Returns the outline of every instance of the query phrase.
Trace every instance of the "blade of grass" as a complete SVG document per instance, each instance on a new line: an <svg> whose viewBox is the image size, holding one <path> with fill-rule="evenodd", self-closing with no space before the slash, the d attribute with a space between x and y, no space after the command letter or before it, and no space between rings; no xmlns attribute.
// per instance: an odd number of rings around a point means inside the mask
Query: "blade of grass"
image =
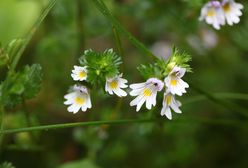
<svg viewBox="0 0 248 168"><path fill-rule="evenodd" d="M248 110L244 108L243 107L231 102L227 101L223 99L220 99L214 95L210 93L209 93L202 89L192 84L190 84L191 88L198 93L205 96L206 98L216 104L217 104L230 111L230 110L233 111L237 112L242 115L246 117L248 117Z"/></svg>
<svg viewBox="0 0 248 168"><path fill-rule="evenodd" d="M43 11L39 17L36 21L32 28L30 30L25 36L23 39L24 41L22 45L17 53L14 57L13 61L10 66L10 72L13 72L15 69L22 55L28 44L38 28L49 12L55 4L57 0L51 0L44 10Z"/></svg>
<svg viewBox="0 0 248 168"><path fill-rule="evenodd" d="M153 59L157 58L156 57L152 52L147 49L143 43L142 43L136 38L120 24L120 22L116 20L117 19L113 17L111 13L108 9L106 5L104 4L102 0L92 0L97 8L116 28L117 29L123 33L133 44L134 45L143 52L147 55L151 57Z"/></svg>
<svg viewBox="0 0 248 168"><path fill-rule="evenodd" d="M59 129L71 128L75 127L90 126L110 125L121 125L135 123L141 123L160 122L169 122L168 120L164 118L159 118L161 119L127 119L107 121L94 121L82 122L70 123L58 124L39 126L27 127L14 129L4 130L0 132L1 135L6 134L11 134L23 132L40 131L45 131ZM215 125L226 125L236 127L241 127L245 126L245 123L239 121L222 119L213 119L205 118L189 117L185 117L185 118L178 120L174 120L176 121L170 124L188 124L193 122L198 123L208 124Z"/></svg>
<svg viewBox="0 0 248 168"><path fill-rule="evenodd" d="M248 94L236 93L213 93L213 97L214 96L219 99L231 99L244 100L248 100ZM198 96L189 97L188 99L187 99L183 101L183 103L184 105L194 103L200 101L206 100L207 99L206 96L200 95Z"/></svg>

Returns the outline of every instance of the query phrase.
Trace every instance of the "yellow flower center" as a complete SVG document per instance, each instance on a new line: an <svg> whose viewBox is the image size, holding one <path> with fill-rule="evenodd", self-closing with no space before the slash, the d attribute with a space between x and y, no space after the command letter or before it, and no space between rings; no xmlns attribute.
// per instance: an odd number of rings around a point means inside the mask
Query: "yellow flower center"
<svg viewBox="0 0 248 168"><path fill-rule="evenodd" d="M81 97L76 97L75 102L77 103L75 104L82 105L85 103L85 99Z"/></svg>
<svg viewBox="0 0 248 168"><path fill-rule="evenodd" d="M223 10L226 12L230 12L231 8L229 3L227 3L223 6Z"/></svg>
<svg viewBox="0 0 248 168"><path fill-rule="evenodd" d="M207 16L210 17L216 16L214 15L216 14L214 9L209 9L208 13L207 11Z"/></svg>
<svg viewBox="0 0 248 168"><path fill-rule="evenodd" d="M115 80L114 80L109 83L111 84L109 84L111 89L116 89L118 86L118 82Z"/></svg>
<svg viewBox="0 0 248 168"><path fill-rule="evenodd" d="M171 79L170 83L172 86L176 86L177 84L177 80L175 79Z"/></svg>
<svg viewBox="0 0 248 168"><path fill-rule="evenodd" d="M79 77L82 78L86 77L86 72L84 71L80 71L79 73Z"/></svg>
<svg viewBox="0 0 248 168"><path fill-rule="evenodd" d="M171 104L172 98L172 96L171 95L167 95L165 98L165 102L167 105Z"/></svg>
<svg viewBox="0 0 248 168"><path fill-rule="evenodd" d="M145 88L143 92L143 95L146 97L150 97L152 95L152 91L150 89L146 88Z"/></svg>

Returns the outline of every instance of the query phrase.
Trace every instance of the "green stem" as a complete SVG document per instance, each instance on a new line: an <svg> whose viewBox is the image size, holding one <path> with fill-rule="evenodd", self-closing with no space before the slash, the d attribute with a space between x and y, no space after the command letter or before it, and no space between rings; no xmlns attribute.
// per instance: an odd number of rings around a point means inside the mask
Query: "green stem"
<svg viewBox="0 0 248 168"><path fill-rule="evenodd" d="M110 22L130 40L136 47L149 56L153 59L157 58L156 57L153 53L146 48L145 45L138 40L128 31L120 24L120 22L115 19L110 12L107 7L103 2L102 0L93 0L93 1L95 5L98 9Z"/></svg>
<svg viewBox="0 0 248 168"><path fill-rule="evenodd" d="M4 124L3 126L4 119L3 121L4 113L4 107L2 106L0 106L0 131L1 133L4 129ZM3 138L3 134L0 134L0 153L1 155L2 148Z"/></svg>
<svg viewBox="0 0 248 168"><path fill-rule="evenodd" d="M74 127L87 126L96 126L108 124L115 125L127 124L134 123L146 123L159 121L163 122L167 122L169 121L164 118L160 118L162 119L125 119L121 120L105 121L96 121L82 122L72 123L58 124L50 125L38 126L22 128L4 130L0 132L0 135L6 134L10 134L22 132L39 131L45 130L46 131L56 129L70 128ZM186 117L186 118L178 120L174 123L180 124L187 123L191 122L202 123L217 125L227 125L237 127L242 127L246 124L238 121L231 120L217 119L199 118L193 117L195 118L190 117Z"/></svg>
<svg viewBox="0 0 248 168"><path fill-rule="evenodd" d="M248 117L248 113L246 109L234 103L221 99L220 99L214 95L205 91L202 89L197 87L192 84L190 84L191 88L200 94L205 96L206 98L214 103L219 105L228 110L235 111L246 117Z"/></svg>
<svg viewBox="0 0 248 168"><path fill-rule="evenodd" d="M248 96L247 94L237 93L214 93L213 96L219 99L231 99L244 100L248 100ZM196 96L190 97L187 99L183 101L183 105L194 103L200 101L202 101L207 99L206 96L200 95L201 96Z"/></svg>
<svg viewBox="0 0 248 168"><path fill-rule="evenodd" d="M76 19L77 23L76 28L77 28L78 40L78 46L76 54L76 59L78 59L78 56L82 54L82 52L85 47L85 36L83 28L84 28L83 15L83 9L82 9L84 6L82 2L83 2L82 0L78 0L76 1L77 11L77 17L76 15L77 21Z"/></svg>
<svg viewBox="0 0 248 168"><path fill-rule="evenodd" d="M154 121L154 119L124 119L124 120L106 121L99 121L81 122L74 123L56 124L52 125L38 126L31 127L21 128L6 130L1 131L0 134L7 134L14 133L25 132L34 131L45 130L47 131L53 129L58 129L67 128L83 126L101 125L108 124L120 124L133 123L150 122Z"/></svg>
<svg viewBox="0 0 248 168"><path fill-rule="evenodd" d="M51 9L55 4L57 0L51 0L48 5L44 10L37 20L34 25L31 29L27 34L25 37L26 37L23 44L17 53L13 60L12 64L10 66L10 72L13 72L15 69L21 57L21 56L26 48L28 44L33 36L37 29L40 25Z"/></svg>

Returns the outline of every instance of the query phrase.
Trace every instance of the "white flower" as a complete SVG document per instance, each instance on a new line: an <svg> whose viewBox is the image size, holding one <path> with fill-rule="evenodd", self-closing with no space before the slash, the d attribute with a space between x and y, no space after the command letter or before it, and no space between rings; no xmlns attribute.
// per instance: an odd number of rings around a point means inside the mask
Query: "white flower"
<svg viewBox="0 0 248 168"><path fill-rule="evenodd" d="M78 66L74 66L74 70L73 68L72 73L71 75L73 79L73 80L78 81L82 81L86 80L87 76L87 69L85 65L84 67Z"/></svg>
<svg viewBox="0 0 248 168"><path fill-rule="evenodd" d="M147 82L141 83L139 83L130 85L130 87L132 90L130 93L131 96L137 96L135 99L130 102L130 106L134 106L137 105L136 110L137 111L139 111L142 105L146 102L146 108L149 109L156 105L156 98L157 92L162 90L164 86L164 83L160 80L156 78L151 78L146 81Z"/></svg>
<svg viewBox="0 0 248 168"><path fill-rule="evenodd" d="M165 79L164 81L167 88L172 94L176 94L180 96L182 96L183 93L186 93L186 91L185 89L189 87L189 85L181 79L184 75L186 71L186 69L185 68L181 68L177 66L175 66L170 73Z"/></svg>
<svg viewBox="0 0 248 168"><path fill-rule="evenodd" d="M120 75L118 75L112 78L107 78L106 81L105 87L105 91L112 95L114 93L118 96L120 97L127 96L127 93L123 90L122 89L122 88L126 88L129 86L125 84L128 82L126 79L122 78L121 79L122 75L121 73Z"/></svg>
<svg viewBox="0 0 248 168"><path fill-rule="evenodd" d="M201 10L201 15L199 19L200 21L204 20L209 24L213 25L214 28L219 30L221 25L225 25L225 18L223 10L220 2L218 1L211 1L206 4L205 4Z"/></svg>
<svg viewBox="0 0 248 168"><path fill-rule="evenodd" d="M80 109L80 107L82 111L86 111L88 109L86 108L91 108L92 106L90 98L90 96L86 87L84 86L79 86L75 85L72 92L68 94L67 94L63 97L67 100L63 103L66 105L71 105L68 107L68 111L70 112L77 113Z"/></svg>
<svg viewBox="0 0 248 168"><path fill-rule="evenodd" d="M239 17L242 15L241 9L243 9L243 5L239 3L237 3L233 0L224 0L222 3L222 8L224 12L224 15L228 24L232 26L234 24L235 24L239 23L240 19Z"/></svg>
<svg viewBox="0 0 248 168"><path fill-rule="evenodd" d="M172 116L171 109L177 113L182 113L180 109L179 108L181 105L181 103L175 99L175 96L168 92L167 92L165 93L164 93L163 106L163 107L161 111L161 116L166 116L167 118L171 120L172 118Z"/></svg>

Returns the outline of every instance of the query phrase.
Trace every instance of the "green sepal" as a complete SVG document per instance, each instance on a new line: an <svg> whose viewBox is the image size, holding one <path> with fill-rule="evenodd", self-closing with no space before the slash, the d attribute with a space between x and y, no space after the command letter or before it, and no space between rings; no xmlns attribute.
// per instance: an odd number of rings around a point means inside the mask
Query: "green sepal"
<svg viewBox="0 0 248 168"><path fill-rule="evenodd" d="M82 66L86 66L87 68L87 81L88 81L93 85L103 85L108 77L113 77L119 74L119 66L122 62L120 57L114 52L113 53L113 49L108 49L103 52L103 53L96 52L90 49L88 51L87 49L81 57L80 57L79 61Z"/></svg>

